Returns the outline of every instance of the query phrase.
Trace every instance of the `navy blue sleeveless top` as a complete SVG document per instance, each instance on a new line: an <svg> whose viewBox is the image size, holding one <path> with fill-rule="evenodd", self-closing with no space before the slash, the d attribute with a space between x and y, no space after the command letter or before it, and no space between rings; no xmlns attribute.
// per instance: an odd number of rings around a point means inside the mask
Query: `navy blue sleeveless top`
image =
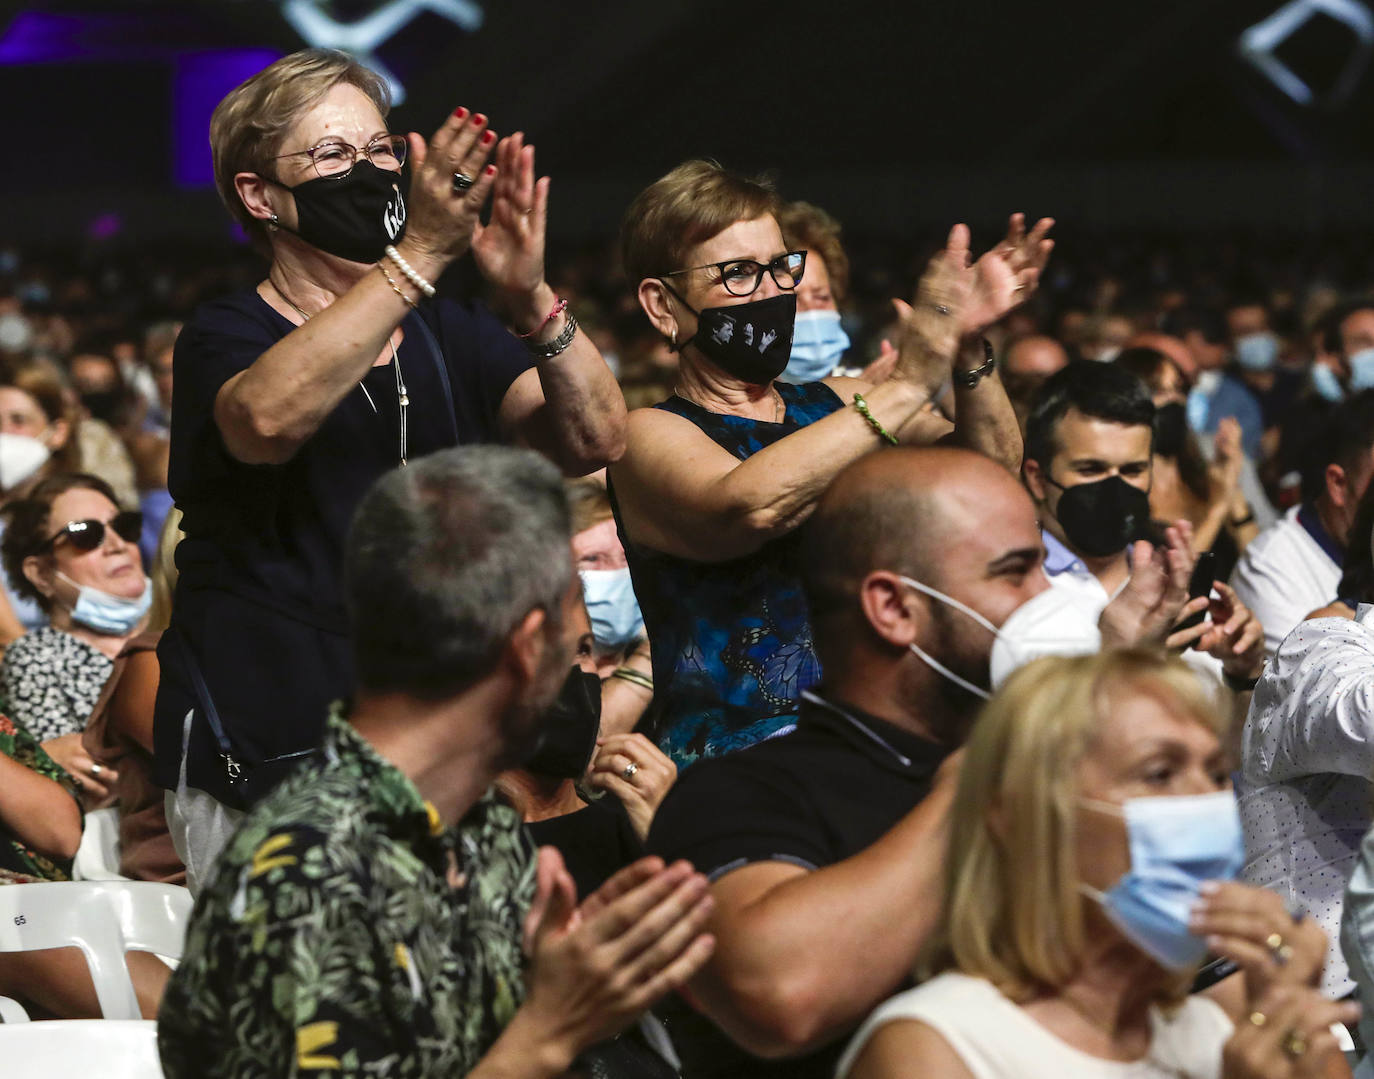
<svg viewBox="0 0 1374 1079"><path fill-rule="evenodd" d="M611 501L652 650L655 697L639 728L682 768L695 761L747 746L792 728L801 692L820 680L820 669L813 645L808 609L795 568L796 531L765 544L758 552L724 563L695 562L634 544L627 535L611 488ZM677 395L655 406L691 421L721 446L741 460L843 407L841 399L824 383L774 384L785 405L783 420L777 423L714 413Z"/></svg>

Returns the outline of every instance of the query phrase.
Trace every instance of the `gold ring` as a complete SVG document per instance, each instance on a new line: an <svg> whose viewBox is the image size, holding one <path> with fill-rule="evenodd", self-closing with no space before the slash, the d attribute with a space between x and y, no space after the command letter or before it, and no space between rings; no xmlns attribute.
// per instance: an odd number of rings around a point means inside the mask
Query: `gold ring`
<svg viewBox="0 0 1374 1079"><path fill-rule="evenodd" d="M1261 1011L1254 1011L1249 1014L1248 1019L1251 1024L1256 1027L1264 1027L1269 1018Z"/></svg>
<svg viewBox="0 0 1374 1079"><path fill-rule="evenodd" d="M1280 1043L1280 1047L1286 1055L1295 1060L1300 1058L1307 1052L1309 1045L1307 1038L1299 1031L1294 1029L1287 1032Z"/></svg>
<svg viewBox="0 0 1374 1079"><path fill-rule="evenodd" d="M1287 964L1292 957L1293 951L1291 945L1287 944L1281 934L1276 932L1270 934L1266 939L1265 943L1277 965L1282 966Z"/></svg>

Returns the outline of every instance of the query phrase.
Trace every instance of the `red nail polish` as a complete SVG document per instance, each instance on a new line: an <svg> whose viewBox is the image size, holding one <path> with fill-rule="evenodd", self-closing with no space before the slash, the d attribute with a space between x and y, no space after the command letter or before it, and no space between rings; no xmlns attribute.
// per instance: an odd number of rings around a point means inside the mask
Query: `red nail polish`
<svg viewBox="0 0 1374 1079"><path fill-rule="evenodd" d="M486 124L488 118L483 114L477 113L472 116L472 123L477 126L480 126Z"/></svg>
<svg viewBox="0 0 1374 1079"><path fill-rule="evenodd" d="M465 118L468 114L468 110L464 107L460 106L455 109L453 115L456 119L461 120Z"/></svg>
<svg viewBox="0 0 1374 1079"><path fill-rule="evenodd" d="M485 170L486 176L494 176L496 173L496 167L493 165L488 165Z"/></svg>
<svg viewBox="0 0 1374 1079"><path fill-rule="evenodd" d="M481 136L481 143L484 145L489 145L494 142L496 137L494 132L488 130Z"/></svg>

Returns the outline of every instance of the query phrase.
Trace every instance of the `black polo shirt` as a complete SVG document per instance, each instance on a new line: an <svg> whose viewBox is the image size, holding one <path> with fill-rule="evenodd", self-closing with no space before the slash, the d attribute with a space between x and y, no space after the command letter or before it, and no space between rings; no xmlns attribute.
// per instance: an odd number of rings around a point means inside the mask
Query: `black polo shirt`
<svg viewBox="0 0 1374 1079"><path fill-rule="evenodd" d="M872 845L928 794L936 771L952 750L851 707L827 702L820 694L804 694L796 731L715 759L698 762L683 773L656 814L648 840L649 851L670 861L683 857L713 880L753 862L780 861L815 870L844 860ZM747 1054L678 997L656 1009L668 1025L687 1079L786 1076L792 1079L830 1079L849 1033L808 1056L782 1061L764 1061Z"/></svg>

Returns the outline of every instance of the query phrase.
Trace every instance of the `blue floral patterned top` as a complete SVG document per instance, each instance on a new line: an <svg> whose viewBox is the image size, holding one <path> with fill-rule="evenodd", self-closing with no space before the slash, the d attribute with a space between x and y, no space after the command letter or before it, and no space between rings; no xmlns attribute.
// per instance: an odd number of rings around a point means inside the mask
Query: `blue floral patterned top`
<svg viewBox="0 0 1374 1079"><path fill-rule="evenodd" d="M634 544L627 536L611 488L612 502L653 654L655 697L639 728L682 768L696 761L748 746L793 727L800 693L821 678L805 599L794 566L795 532L769 542L757 552L728 562L710 563L691 561ZM844 407L842 401L826 384L816 382L799 385L774 383L786 406L783 421L776 423L714 413L677 395L655 406L689 420L741 461L784 437Z"/></svg>

